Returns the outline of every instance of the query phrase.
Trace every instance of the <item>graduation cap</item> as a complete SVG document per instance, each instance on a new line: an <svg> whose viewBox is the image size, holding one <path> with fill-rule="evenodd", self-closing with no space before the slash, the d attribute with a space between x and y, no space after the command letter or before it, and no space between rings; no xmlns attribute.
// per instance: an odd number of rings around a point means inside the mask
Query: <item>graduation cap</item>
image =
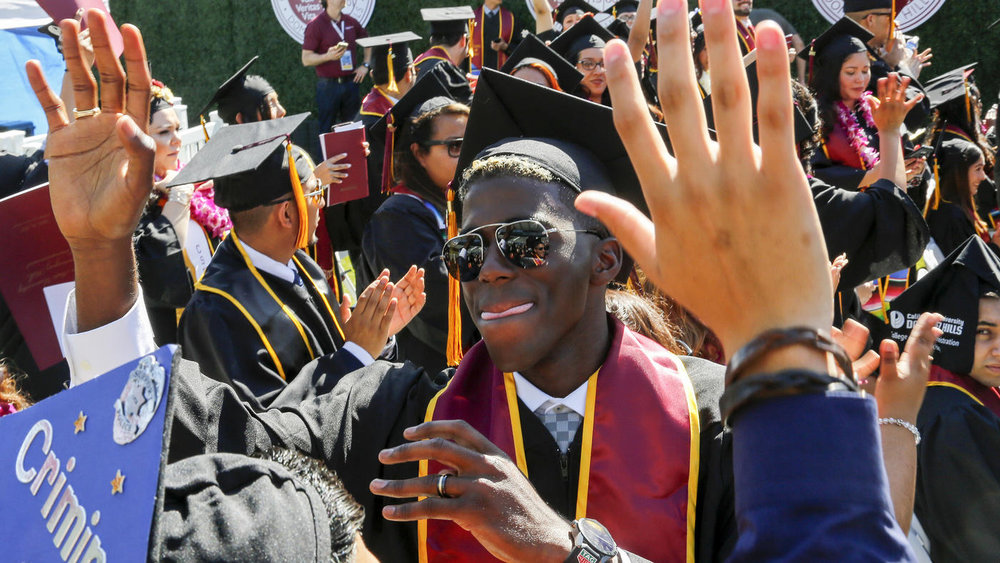
<svg viewBox="0 0 1000 563"><path fill-rule="evenodd" d="M472 97L472 90L468 82L455 75L454 67L450 65L435 65L411 87L401 99L381 118L368 130L373 150L383 149L382 191L387 192L393 185L393 153L398 142L408 144L409 136L407 130L411 119L438 106L445 105L456 102L468 104Z"/></svg>
<svg viewBox="0 0 1000 563"><path fill-rule="evenodd" d="M745 67L750 90L753 115L753 130L755 142L758 140L757 109L759 86L755 59ZM815 132L812 124L798 105L794 105L794 132L796 145L812 137ZM713 130L716 128L714 122L714 114L711 96L707 96L703 100L708 128Z"/></svg>
<svg viewBox="0 0 1000 563"><path fill-rule="evenodd" d="M553 14L555 21L562 25L567 16L576 14L580 15L587 14L595 14L600 13L600 10L584 0L564 0L560 5L555 8Z"/></svg>
<svg viewBox="0 0 1000 563"><path fill-rule="evenodd" d="M633 13L637 12L639 5L639 0L620 0L608 8L603 11L617 18L621 13Z"/></svg>
<svg viewBox="0 0 1000 563"><path fill-rule="evenodd" d="M145 561L162 485L160 477L167 457L165 450L169 444L172 401L169 390L173 369L180 360L176 346L167 346L80 385L62 391L22 411L0 418L0 461L5 470L0 473L0 488L3 492L3 508L0 512L0 529L4 530L3 559L14 561Z"/></svg>
<svg viewBox="0 0 1000 563"><path fill-rule="evenodd" d="M930 107L935 108L947 102L961 97L965 98L968 111L967 118L971 124L971 102L969 98L969 78L975 70L974 67L979 63L971 63L943 74L927 82L925 86L925 92L930 102Z"/></svg>
<svg viewBox="0 0 1000 563"><path fill-rule="evenodd" d="M213 105L218 104L220 117L228 124L235 124L237 114L242 114L244 122L256 120L257 111L263 111L264 100L266 96L276 90L261 76L247 74L250 67L258 60L260 56L255 56L220 86L199 113L200 119L204 130L205 124L205 115ZM204 135L208 141L207 129Z"/></svg>
<svg viewBox="0 0 1000 563"><path fill-rule="evenodd" d="M434 8L423 8L420 10L423 20L431 24L431 35L458 35L469 33L470 21L475 19L475 12L468 6L458 6L454 7Z"/></svg>
<svg viewBox="0 0 1000 563"><path fill-rule="evenodd" d="M502 73L510 74L526 65L530 65L536 68L544 68L548 72L552 73L560 89L565 92L572 92L583 78L583 74L559 54L546 45L536 35L530 34L525 36L518 46L510 55L500 70Z"/></svg>
<svg viewBox="0 0 1000 563"><path fill-rule="evenodd" d="M616 37L611 32L602 26L591 16L585 16L576 24L568 30L563 32L550 43L550 48L561 55L572 64L576 64L580 51L590 48L604 48L607 43Z"/></svg>
<svg viewBox="0 0 1000 563"><path fill-rule="evenodd" d="M973 365L976 329L978 322L980 297L989 290L1000 292L1000 260L980 237L972 236L922 278L889 304L888 324L873 316L866 317L866 323L872 331L872 336L876 341L889 337L902 345L908 339L910 331L921 314L925 312L941 313L945 318L939 326L945 333L934 345L933 364L957 374L969 374Z"/></svg>
<svg viewBox="0 0 1000 563"><path fill-rule="evenodd" d="M314 561L347 560L354 549L354 538L363 518L363 509L353 501L329 470L316 461L286 450L276 450L266 459L228 453L216 453L193 456L168 465L164 475L163 511L159 516L149 560L196 561ZM250 522L250 529L233 526L219 526L219 522Z"/></svg>
<svg viewBox="0 0 1000 563"><path fill-rule="evenodd" d="M860 47L866 51L868 42L874 37L872 33L848 17L842 17L820 35L812 40L808 48L797 55L809 63L808 75L810 84L812 83L813 67L817 63L822 66L830 61L839 60L847 53L855 52L860 41Z"/></svg>
<svg viewBox="0 0 1000 563"><path fill-rule="evenodd" d="M632 29L623 21L619 19L612 19L606 28L617 37L627 41Z"/></svg>
<svg viewBox="0 0 1000 563"><path fill-rule="evenodd" d="M413 61L412 53L407 43L421 39L421 37L409 31L358 39L357 44L364 48L370 48L372 64L371 72L373 84L389 84L389 89L396 90L396 77L404 75Z"/></svg>
<svg viewBox="0 0 1000 563"><path fill-rule="evenodd" d="M313 165L307 154L291 144L290 136L310 115L303 113L283 118L223 127L215 135L173 179L167 187L199 182L214 179L215 202L234 213L269 204L291 192L299 214L299 229L296 248L304 248L308 243L308 214L302 183L311 174Z"/></svg>

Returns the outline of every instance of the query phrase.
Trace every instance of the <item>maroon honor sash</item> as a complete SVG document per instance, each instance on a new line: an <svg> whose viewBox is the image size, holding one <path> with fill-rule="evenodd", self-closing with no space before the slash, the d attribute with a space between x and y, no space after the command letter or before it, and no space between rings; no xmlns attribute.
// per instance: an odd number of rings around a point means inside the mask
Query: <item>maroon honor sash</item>
<svg viewBox="0 0 1000 563"><path fill-rule="evenodd" d="M423 62L432 59L443 60L450 63L452 62L446 50L440 46L434 46L417 57L414 62L414 66L418 66Z"/></svg>
<svg viewBox="0 0 1000 563"><path fill-rule="evenodd" d="M391 110L394 104L392 100L377 85L363 98L360 114L363 115L382 117Z"/></svg>
<svg viewBox="0 0 1000 563"><path fill-rule="evenodd" d="M483 20L484 16L482 5L474 10L475 16L473 31L473 36L470 40L472 44L471 63L476 68L483 68L483 55L484 49L489 49L494 37L487 38L483 37L484 31ZM511 11L501 7L499 11L500 25L499 37L505 42L510 44L514 31L514 17ZM503 52L498 52L497 57L498 69L503 66L507 58L507 54Z"/></svg>
<svg viewBox="0 0 1000 563"><path fill-rule="evenodd" d="M736 21L736 25L744 55L749 53L755 49L755 31L752 25L750 26L746 26L737 19Z"/></svg>
<svg viewBox="0 0 1000 563"><path fill-rule="evenodd" d="M697 406L691 384L680 360L652 341L627 329L615 320L612 345L603 366L589 379L586 414L578 432L583 432L576 517L596 518L610 530L617 543L629 551L653 561L693 561L695 514L699 464L699 423ZM451 382L428 405L426 420L463 419L505 452L530 479L526 463L513 374L500 372L494 365L482 341L467 352ZM419 561L484 561L493 559L472 535L449 520L422 520L418 522ZM420 462L420 475L435 474L445 468L439 462Z"/></svg>

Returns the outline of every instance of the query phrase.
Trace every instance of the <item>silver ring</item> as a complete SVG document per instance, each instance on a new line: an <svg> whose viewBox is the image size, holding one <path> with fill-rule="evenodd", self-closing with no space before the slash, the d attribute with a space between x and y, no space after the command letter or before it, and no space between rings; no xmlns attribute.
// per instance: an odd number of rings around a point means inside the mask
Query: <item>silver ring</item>
<svg viewBox="0 0 1000 563"><path fill-rule="evenodd" d="M439 476L437 483L437 488L438 496L442 498L453 498L447 494L445 489L446 481L450 474L444 473Z"/></svg>

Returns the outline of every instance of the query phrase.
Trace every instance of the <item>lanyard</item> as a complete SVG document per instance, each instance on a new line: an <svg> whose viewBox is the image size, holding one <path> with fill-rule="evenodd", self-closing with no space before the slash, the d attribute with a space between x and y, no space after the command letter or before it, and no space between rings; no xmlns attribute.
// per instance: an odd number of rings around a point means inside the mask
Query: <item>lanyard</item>
<svg viewBox="0 0 1000 563"><path fill-rule="evenodd" d="M342 16L339 24L339 28L337 22L335 22L331 19L330 21L333 28L338 34L341 38L341 39L346 41L345 31L345 27L346 23Z"/></svg>

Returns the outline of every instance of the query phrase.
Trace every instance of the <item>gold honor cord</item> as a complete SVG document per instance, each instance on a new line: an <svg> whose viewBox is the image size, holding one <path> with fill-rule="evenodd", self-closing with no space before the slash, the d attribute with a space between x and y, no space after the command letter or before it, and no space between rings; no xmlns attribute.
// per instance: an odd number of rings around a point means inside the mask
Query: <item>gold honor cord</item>
<svg viewBox="0 0 1000 563"><path fill-rule="evenodd" d="M309 281L309 282L321 299L336 329L342 340L346 342L346 338L335 314L328 300L315 281L307 273L305 269L297 257L293 256L292 260L293 260L302 275L302 277ZM336 272L334 272L334 277L336 277Z"/></svg>
<svg viewBox="0 0 1000 563"><path fill-rule="evenodd" d="M293 311L280 300L260 274L250 259L237 235L234 231L231 236L237 249L251 273L271 297L293 324L296 328L302 340L306 347L311 360L316 357L308 338L301 323Z"/></svg>
<svg viewBox="0 0 1000 563"><path fill-rule="evenodd" d="M697 497L700 468L700 418L697 400L691 380L681 359L670 353L670 357L676 366L685 391L689 413L690 441L688 487L687 526L687 546L686 559L687 563L695 563L695 532L697 512Z"/></svg>
<svg viewBox="0 0 1000 563"><path fill-rule="evenodd" d="M238 300L230 294L222 290L198 282L195 286L195 289L204 291L218 295L228 300L242 313L257 333L283 381L287 381L283 367L276 353L259 324L255 320L252 316Z"/></svg>
<svg viewBox="0 0 1000 563"><path fill-rule="evenodd" d="M969 397L981 406L984 406L983 402L972 394L971 392L960 386L950 382L934 381L928 383L926 387L943 387L952 388L960 391Z"/></svg>

